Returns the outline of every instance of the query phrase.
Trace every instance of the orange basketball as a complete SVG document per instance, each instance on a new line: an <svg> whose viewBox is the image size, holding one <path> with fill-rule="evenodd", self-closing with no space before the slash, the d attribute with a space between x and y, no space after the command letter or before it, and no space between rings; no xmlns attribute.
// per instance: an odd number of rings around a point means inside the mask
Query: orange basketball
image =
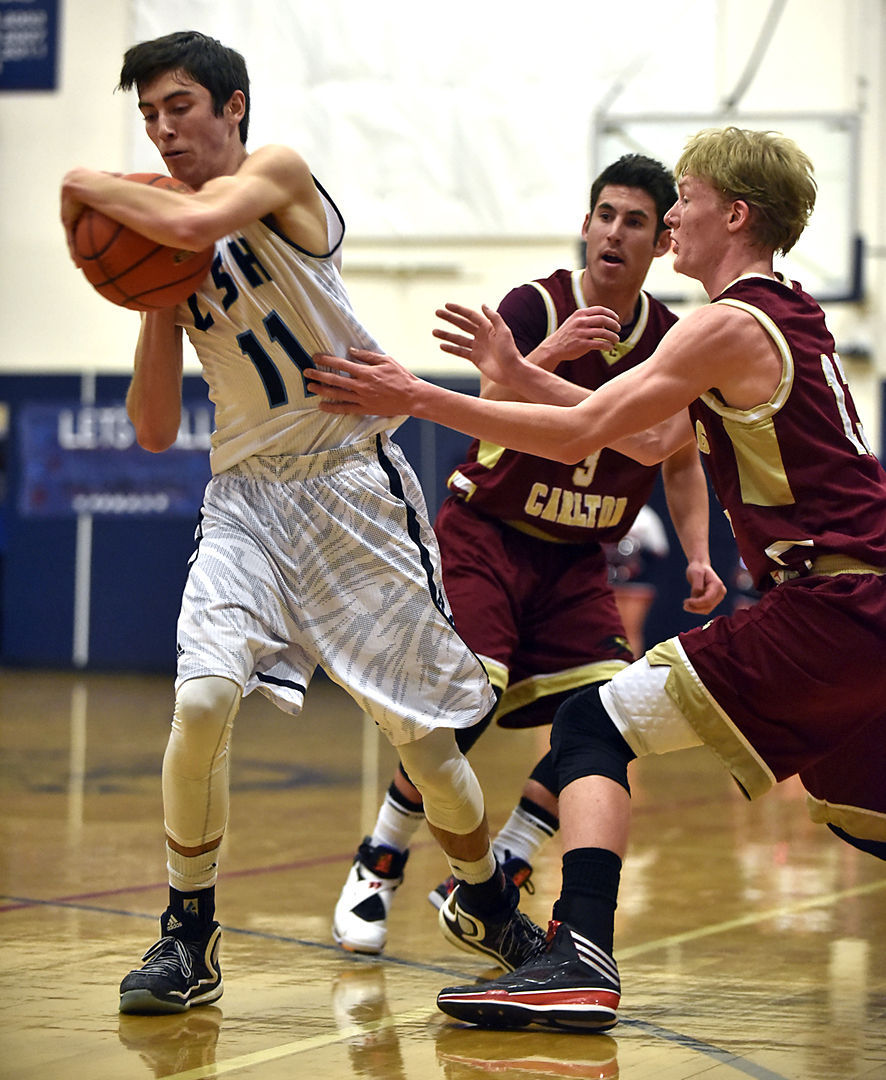
<svg viewBox="0 0 886 1080"><path fill-rule="evenodd" d="M76 223L74 234L75 260L88 280L103 297L115 304L134 310L150 311L173 306L185 300L202 282L209 270L214 254L213 245L198 253L160 245L88 206ZM164 174L137 173L128 175L124 179L183 192L192 191L187 185Z"/></svg>

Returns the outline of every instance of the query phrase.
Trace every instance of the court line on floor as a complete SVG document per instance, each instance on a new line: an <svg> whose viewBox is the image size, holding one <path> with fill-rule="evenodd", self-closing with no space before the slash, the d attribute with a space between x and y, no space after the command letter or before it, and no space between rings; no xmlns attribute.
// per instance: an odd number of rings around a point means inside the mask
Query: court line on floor
<svg viewBox="0 0 886 1080"><path fill-rule="evenodd" d="M816 908L830 906L841 901L886 889L886 879L815 897L800 900L761 912L752 912L738 917L619 949L618 954L619 961L646 955L675 945L687 943ZM0 914L33 907L58 907L155 921L156 915L83 903L84 899L113 895L128 891L121 889L106 892L61 898L46 899L0 895ZM342 950L335 944L225 926L226 933L255 937L338 953ZM465 973L388 955L384 959L385 963L407 966L461 978Z"/></svg>
<svg viewBox="0 0 886 1080"><path fill-rule="evenodd" d="M201 1080L342 1042L352 1037L420 1019L429 1013L426 1007L386 1017L379 1021L303 1039L170 1076L166 1080ZM818 907L828 906L849 898L866 895L886 888L885 880L870 883L731 919L619 950L619 960L647 954L672 945L685 943ZM690 1035L673 1031L647 1021L623 1017L620 1024L624 1028L635 1028L662 1040L678 1044L732 1068L756 1080L787 1080L784 1076ZM35 906L56 906L124 916L154 919L153 916L63 900L41 900L19 897L2 897L18 907ZM225 931L238 935L258 937L340 953L340 948L331 944L227 927ZM470 978L463 973L420 962L387 956L382 963L462 978ZM9 906L1 910L16 910Z"/></svg>
<svg viewBox="0 0 886 1080"><path fill-rule="evenodd" d="M315 1035L226 1060L167 1075L166 1080L203 1080L330 1046L355 1038L359 1038L401 1025L422 1020L428 1016L427 1006L395 1014L360 1025L351 1025L323 1035ZM676 1044L731 1068L755 1080L789 1080L784 1075L745 1059L736 1054L693 1037L661 1027L650 1022L625 1018L620 1026L637 1029L664 1041ZM505 1053L509 1032L502 1031L502 1062L507 1060ZM564 1030L563 1035L575 1034Z"/></svg>
<svg viewBox="0 0 886 1080"><path fill-rule="evenodd" d="M328 952L353 963L384 964L437 974L452 979L468 980L474 977L475 972L436 965L386 954L383 958L347 952L332 941L327 942L242 928L222 923L223 933L228 936L251 937L262 940ZM56 908L102 915L114 915L132 919L133 918L157 924L157 915L62 899L48 900L7 895L0 897L0 902L9 901L9 905L0 909L0 913L36 907Z"/></svg>
<svg viewBox="0 0 886 1080"><path fill-rule="evenodd" d="M395 1014L364 1025L356 1025L233 1058L228 1061L169 1075L166 1080L201 1080L342 1042L351 1038L420 1019L429 1015L429 1006ZM734 1069L755 1080L788 1080L784 1076L690 1035L665 1028L651 1022L629 1017L620 1017L621 1029L636 1029L667 1042L677 1044ZM382 964L388 966L398 966L452 978L467 980L476 979L476 974L391 955L380 958L365 958L350 953L347 958L352 963ZM155 921L155 916L70 901L33 899L7 896L0 899L13 901L19 907L35 906L58 907ZM336 944L225 926L225 933L268 940L335 953L342 958L342 950ZM785 913L789 908L781 908L755 916L734 920L703 929L694 936L726 931L736 925L743 925ZM620 958L630 952L634 955L670 944L674 940L691 939L691 934L677 935L621 951ZM886 886L884 881L816 899L816 903L827 902ZM814 906L810 900L794 906Z"/></svg>
<svg viewBox="0 0 886 1080"><path fill-rule="evenodd" d="M399 1024L418 1020L427 1015L427 1008L412 1010L361 1025L352 1025L324 1035L311 1036L278 1046L246 1054L221 1062L202 1066L166 1076L165 1080L201 1080L237 1071L253 1066L266 1064L272 1061L332 1045L356 1037L361 1037L381 1031Z"/></svg>
<svg viewBox="0 0 886 1080"><path fill-rule="evenodd" d="M727 1065L756 1080L788 1080L783 1074L775 1072L767 1067L750 1061L734 1053L680 1032L675 1032L652 1023L637 1019L627 1018L620 1021L621 1024L643 1031L659 1039L671 1042L715 1060L721 1064ZM169 1076L166 1080L176 1080Z"/></svg>
<svg viewBox="0 0 886 1080"><path fill-rule="evenodd" d="M21 899L9 897L0 897L0 901L11 900L16 902L0 907L0 914L39 904L49 904L56 903L64 905L86 900L93 900L129 894L135 894L161 890L165 894L168 889L168 883L165 879L145 883L45 899ZM310 869L335 863L349 867L353 859L353 851L344 854L335 852L325 856L313 856L300 860L224 872L219 874L219 882L245 877L250 878L261 875ZM415 850L435 846L432 840L412 844L410 849Z"/></svg>
<svg viewBox="0 0 886 1080"><path fill-rule="evenodd" d="M618 961L632 958L675 945L693 941L768 921L814 908L830 906L847 899L866 895L886 888L886 879L831 893L796 901L760 912L751 912L746 915L698 927L692 930L666 936L658 939L618 949Z"/></svg>

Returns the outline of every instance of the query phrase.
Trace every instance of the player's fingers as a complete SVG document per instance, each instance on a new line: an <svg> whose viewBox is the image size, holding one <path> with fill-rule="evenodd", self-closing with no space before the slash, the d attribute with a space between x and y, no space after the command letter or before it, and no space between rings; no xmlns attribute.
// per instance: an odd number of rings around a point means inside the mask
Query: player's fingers
<svg viewBox="0 0 886 1080"><path fill-rule="evenodd" d="M618 318L617 314L614 310L602 305L594 305L581 309L580 315L584 316L607 317L617 322Z"/></svg>
<svg viewBox="0 0 886 1080"><path fill-rule="evenodd" d="M441 351L451 355L466 359L470 359L472 357L473 353L471 349L462 347L444 342L440 344Z"/></svg>
<svg viewBox="0 0 886 1080"><path fill-rule="evenodd" d="M446 341L451 344L459 346L463 348L469 348L474 344L474 339L465 337L442 329L437 328L432 331L433 336L442 341Z"/></svg>
<svg viewBox="0 0 886 1080"><path fill-rule="evenodd" d="M371 350L361 349L352 347L348 349L348 355L360 363L352 366L358 368L363 365L377 366L393 360L390 357L383 353Z"/></svg>
<svg viewBox="0 0 886 1080"><path fill-rule="evenodd" d="M469 318L469 315L476 314L467 309L462 310L468 314L455 313L445 309L438 309L435 314L441 319L455 326L459 329L469 333L473 333L478 325L476 319Z"/></svg>
<svg viewBox="0 0 886 1080"><path fill-rule="evenodd" d="M333 371L322 370L318 368L312 369L305 369L304 373L306 377L316 382L332 388L341 389L350 389L353 384L353 380L351 376Z"/></svg>
<svg viewBox="0 0 886 1080"><path fill-rule="evenodd" d="M472 308L452 302L447 302L444 306L444 311L453 315L457 315L470 321L475 322L478 317L478 313ZM437 312L443 317L443 312Z"/></svg>
<svg viewBox="0 0 886 1080"><path fill-rule="evenodd" d="M309 376L306 379L306 387L309 392L326 401L332 401L344 403L354 403L355 398L353 394L348 392L346 388L335 386L322 382Z"/></svg>
<svg viewBox="0 0 886 1080"><path fill-rule="evenodd" d="M351 372L356 371L360 365L348 359L328 354L315 354L312 359L316 367L331 368L336 371ZM328 375L332 373L323 371L319 374Z"/></svg>
<svg viewBox="0 0 886 1080"><path fill-rule="evenodd" d="M620 328L620 324L617 320L605 315L595 315L588 318L586 321L592 328L605 332L618 334Z"/></svg>

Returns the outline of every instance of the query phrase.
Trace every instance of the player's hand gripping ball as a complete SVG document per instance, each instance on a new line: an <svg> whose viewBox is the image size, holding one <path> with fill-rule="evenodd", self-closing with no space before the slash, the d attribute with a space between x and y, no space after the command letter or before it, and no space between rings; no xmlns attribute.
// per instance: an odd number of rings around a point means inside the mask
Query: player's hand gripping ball
<svg viewBox="0 0 886 1080"><path fill-rule="evenodd" d="M76 224L73 236L76 263L93 286L106 300L129 309L151 311L173 306L185 300L202 282L209 270L214 256L214 246L195 252L160 245L91 207L86 207ZM165 174L135 173L123 178L186 193L192 190L186 185Z"/></svg>

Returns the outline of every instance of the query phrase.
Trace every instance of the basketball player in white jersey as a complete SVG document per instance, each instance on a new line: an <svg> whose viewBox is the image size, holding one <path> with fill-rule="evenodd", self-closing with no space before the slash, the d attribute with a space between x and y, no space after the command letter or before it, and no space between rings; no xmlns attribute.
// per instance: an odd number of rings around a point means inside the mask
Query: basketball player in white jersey
<svg viewBox="0 0 886 1080"><path fill-rule="evenodd" d="M495 700L480 663L456 634L441 583L438 552L416 477L388 435L399 419L332 415L320 411L302 376L312 354L378 346L353 313L338 271L343 219L297 152L274 144L246 153L250 87L242 56L197 32L182 32L137 45L126 52L119 86L136 89L147 132L172 176L188 184L195 194L165 191L92 170L74 169L62 182L62 219L69 235L84 205L92 206L160 243L197 250L216 244L211 273L184 305L144 315L127 406L141 446L159 452L174 443L180 425L183 328L196 349L216 412L209 482L178 624L178 666L174 715L162 773L170 901L161 918L161 938L122 982L120 1007L123 1012L174 1013L221 997L214 889L228 809L227 747L241 698L257 688L288 712L299 713L312 672L319 663L391 740L423 798L429 826L451 862L469 940L457 928L448 934L455 945L477 949L509 970L540 949L544 933L517 910L517 889L505 879L491 849L480 785L455 743L454 730L482 721Z"/></svg>

